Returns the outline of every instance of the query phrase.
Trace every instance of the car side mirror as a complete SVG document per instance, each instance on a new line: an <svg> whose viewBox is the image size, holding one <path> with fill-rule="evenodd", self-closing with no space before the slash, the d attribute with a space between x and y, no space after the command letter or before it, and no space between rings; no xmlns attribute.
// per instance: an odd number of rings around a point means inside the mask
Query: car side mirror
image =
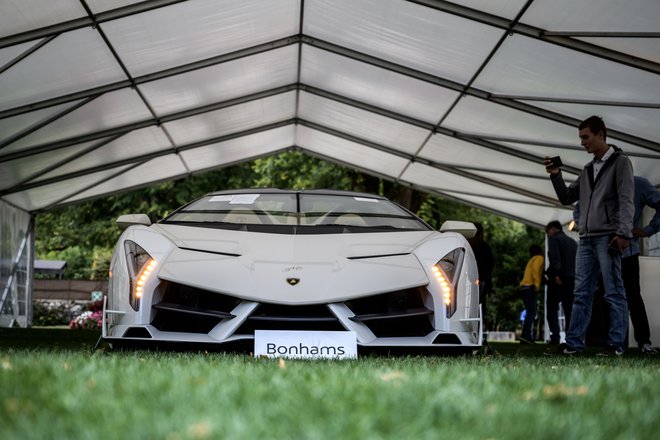
<svg viewBox="0 0 660 440"><path fill-rule="evenodd" d="M454 232L462 234L466 239L472 238L476 235L477 229L473 223L460 221L455 221L449 220L444 222L440 228L440 232Z"/></svg>
<svg viewBox="0 0 660 440"><path fill-rule="evenodd" d="M116 223L120 229L125 229L130 226L135 225L141 225L150 226L151 222L149 218L146 214L125 214L127 215L122 215L117 218Z"/></svg>

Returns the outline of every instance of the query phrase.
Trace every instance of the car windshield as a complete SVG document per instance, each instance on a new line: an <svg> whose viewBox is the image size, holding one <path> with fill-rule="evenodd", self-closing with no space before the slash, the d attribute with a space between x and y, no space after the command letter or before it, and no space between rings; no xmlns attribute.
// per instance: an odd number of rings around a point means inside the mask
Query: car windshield
<svg viewBox="0 0 660 440"><path fill-rule="evenodd" d="M183 224L232 229L241 229L259 232L306 233L377 232L408 230L430 230L429 226L414 215L397 205L385 199L361 195L292 193L245 193L209 195L195 201L181 208L160 222L167 224Z"/></svg>

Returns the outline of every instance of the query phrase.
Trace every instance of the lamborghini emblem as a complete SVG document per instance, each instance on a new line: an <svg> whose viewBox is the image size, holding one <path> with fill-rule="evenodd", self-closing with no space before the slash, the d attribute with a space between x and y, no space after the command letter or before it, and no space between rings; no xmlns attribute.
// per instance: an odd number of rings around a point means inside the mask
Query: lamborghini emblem
<svg viewBox="0 0 660 440"><path fill-rule="evenodd" d="M286 281L292 286L293 286L297 285L300 281L300 279L298 278L287 278Z"/></svg>

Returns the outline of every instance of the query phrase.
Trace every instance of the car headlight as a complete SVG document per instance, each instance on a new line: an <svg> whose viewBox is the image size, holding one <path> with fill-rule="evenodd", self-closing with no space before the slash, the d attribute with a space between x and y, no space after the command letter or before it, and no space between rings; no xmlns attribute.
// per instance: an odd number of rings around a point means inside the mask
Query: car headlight
<svg viewBox="0 0 660 440"><path fill-rule="evenodd" d="M432 268L435 277L439 284L441 291L443 303L445 304L447 318L451 317L456 312L456 285L458 280L463 259L465 252L463 248L457 248L450 252L439 260Z"/></svg>
<svg viewBox="0 0 660 440"><path fill-rule="evenodd" d="M129 302L132 308L136 311L140 310L140 305L144 290L144 286L152 273L156 265L156 261L141 247L133 241L127 240L124 244L129 276Z"/></svg>

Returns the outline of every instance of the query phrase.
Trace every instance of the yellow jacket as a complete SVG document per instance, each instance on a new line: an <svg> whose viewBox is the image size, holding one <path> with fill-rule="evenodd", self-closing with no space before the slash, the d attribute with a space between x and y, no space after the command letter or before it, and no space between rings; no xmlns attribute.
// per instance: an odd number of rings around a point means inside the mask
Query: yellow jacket
<svg viewBox="0 0 660 440"><path fill-rule="evenodd" d="M544 267L544 257L541 255L536 255L531 257L526 266L524 273L523 279L520 284L520 286L529 286L533 285L535 287L536 291L540 291L541 284Z"/></svg>

